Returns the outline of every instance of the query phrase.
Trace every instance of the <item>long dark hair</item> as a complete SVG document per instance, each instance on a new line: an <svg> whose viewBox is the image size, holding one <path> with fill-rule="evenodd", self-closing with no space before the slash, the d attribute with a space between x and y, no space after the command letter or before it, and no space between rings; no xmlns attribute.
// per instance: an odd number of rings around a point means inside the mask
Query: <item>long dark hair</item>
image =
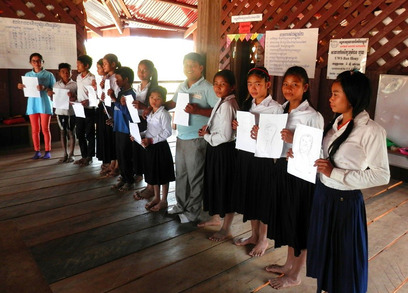
<svg viewBox="0 0 408 293"><path fill-rule="evenodd" d="M303 84L308 84L308 88L307 89L303 94L302 99L302 103L306 100L308 101L309 105L313 108L314 108L310 100L311 95L310 94L310 84L308 76L306 70L302 67L298 66L294 66L287 69L283 77L284 81L287 76L295 76L299 78L303 81ZM288 102L284 110L284 113L288 113L290 104L290 102Z"/></svg>
<svg viewBox="0 0 408 293"><path fill-rule="evenodd" d="M142 64L146 66L150 72L151 75L150 80L150 85L147 92L146 99L147 99L146 103L149 104L149 97L151 93L151 89L158 86L158 73L156 68L155 67L153 62L147 59L144 59L140 61L139 64L140 66Z"/></svg>
<svg viewBox="0 0 408 293"><path fill-rule="evenodd" d="M351 71L345 71L339 74L334 82L339 82L345 94L348 101L351 105L353 109L352 112L352 120L348 123L347 127L343 133L336 139L333 142L329 147L328 151L329 153L329 159L332 164L335 165L333 159L334 155L337 151L342 143L347 139L351 132L354 126L354 118L360 113L366 109L369 105L371 94L371 88L369 79L362 73L358 71L353 70ZM337 113L334 118L327 126L324 131L324 137L332 127L336 119L339 115L341 114Z"/></svg>

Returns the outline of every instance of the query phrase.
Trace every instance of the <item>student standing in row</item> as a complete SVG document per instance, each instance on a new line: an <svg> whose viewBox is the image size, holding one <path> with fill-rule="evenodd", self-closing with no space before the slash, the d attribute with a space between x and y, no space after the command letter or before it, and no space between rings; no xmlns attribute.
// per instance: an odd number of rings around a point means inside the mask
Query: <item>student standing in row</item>
<svg viewBox="0 0 408 293"><path fill-rule="evenodd" d="M82 55L77 58L77 68L78 72L77 81L77 101L83 105L86 118L76 117L76 131L81 154L81 158L73 163L82 166L88 166L92 161L92 159L95 155L95 108L90 106L89 103L88 91L85 86L92 86L96 88L95 76L89 72L89 69L92 65L92 58L87 55Z"/></svg>
<svg viewBox="0 0 408 293"><path fill-rule="evenodd" d="M250 244L256 245L248 254L252 256L262 256L268 247L267 230L267 223L266 219L269 211L269 205L270 199L275 183L275 168L273 159L255 157L253 153L239 150L233 189L234 197L233 207L236 212L243 214L243 221L251 220L251 236L247 238L240 238L234 242L236 245L243 246ZM268 114L281 114L283 111L282 106L273 99L269 92L271 85L270 75L265 67L256 67L249 70L247 78L247 84L250 102L245 110L255 114L265 113ZM258 127L254 125L251 132L251 137L256 140ZM232 125L235 130L238 126L238 122L234 120Z"/></svg>
<svg viewBox="0 0 408 293"><path fill-rule="evenodd" d="M367 291L368 268L367 222L363 196L360 190L389 183L390 175L386 143L386 133L384 129L370 118L365 109L369 106L370 96L370 84L368 78L363 74L357 71L345 71L338 76L332 86L332 95L330 99L330 106L337 117L325 128L323 144L324 159L320 159L315 162L320 180L317 184L312 207L308 240L307 275L317 279L317 292L325 291L332 293L363 293Z"/></svg>
<svg viewBox="0 0 408 293"><path fill-rule="evenodd" d="M286 263L282 266L274 264L266 267L266 271L284 275L278 278L271 279L270 283L273 288L278 289L299 285L301 281L299 276L301 268L305 265L306 257L307 238L309 225L310 211L313 198L314 184L294 176L287 172L287 162L286 158L288 151L292 146L294 133L297 125L301 124L316 128L323 129L324 125L323 117L312 107L309 101L310 97L310 85L308 76L304 68L295 66L288 69L283 77L282 92L287 102L283 104L284 113L289 113L286 128L281 131L281 136L284 143L283 149L281 157L276 164L276 179L274 191L270 194L273 199L269 208L268 238L275 240L275 247L279 247L284 245L288 245L288 249Z"/></svg>
<svg viewBox="0 0 408 293"><path fill-rule="evenodd" d="M41 97L29 97L27 101L27 108L26 113L29 117L31 126L32 137L35 153L32 159L37 159L41 158L40 145L40 128L44 136L45 151L44 156L41 157L44 159L51 159L51 142L50 123L53 112L51 100L47 94L48 90L53 88L55 82L55 78L53 74L43 68L44 61L42 55L38 53L34 53L29 56L29 61L33 68L33 70L25 74L25 76L38 78L38 84L37 88L40 92ZM26 86L22 83L18 83L17 88L21 90Z"/></svg>
<svg viewBox="0 0 408 293"><path fill-rule="evenodd" d="M184 73L187 78L178 88L172 100L166 103L166 109L173 109L176 105L179 93L188 93L190 98L190 103L186 106L185 111L190 114L189 122L189 126L177 125L178 135L176 145L176 196L177 204L169 210L169 214L178 214L182 223L185 223L199 220L202 208L205 154L206 146L206 141L198 135L198 131L203 125L207 123L212 110L217 101L212 85L203 78L204 63L204 59L199 53L190 53L185 56L183 61Z"/></svg>
<svg viewBox="0 0 408 293"><path fill-rule="evenodd" d="M134 107L138 109L139 116L141 121L138 125L141 133L147 129L147 123L143 117L143 111L149 107L149 100L151 89L158 86L158 73L152 61L145 59L139 62L137 74L140 80L140 84L135 88L136 95L136 99L133 103ZM136 142L133 142L133 163L134 173L136 177L136 183L142 180L144 172L144 160L143 155L145 152L141 145ZM153 187L148 183L145 189L135 192L134 197L137 200L151 198L154 194Z"/></svg>
<svg viewBox="0 0 408 293"><path fill-rule="evenodd" d="M233 173L235 169L236 152L235 147L235 133L231 126L232 121L236 118L236 112L239 107L234 94L235 88L235 78L232 71L228 70L223 70L215 74L213 82L213 88L219 100L213 109L208 123L201 128L199 133L207 142L207 146L205 163L204 186L204 211L208 211L212 218L208 221L198 224L198 228L213 225L220 225L220 217L224 218L223 224L220 230L212 235L209 239L215 241L222 241L230 236L230 229L234 215L232 207L232 199Z"/></svg>
<svg viewBox="0 0 408 293"><path fill-rule="evenodd" d="M60 135L61 143L64 153L64 155L60 162L65 162L69 163L74 161L75 137L74 131L75 127L75 114L73 109L71 103L69 105L69 109L62 109L56 108L55 112L60 130ZM59 71L59 75L61 79L54 84L54 88L63 89L68 89L69 91L66 98L74 102L77 98L77 86L76 82L71 79L71 65L67 63L60 63L58 66ZM48 94L51 98L54 93L52 90L48 90ZM69 141L69 149L67 144Z"/></svg>
<svg viewBox="0 0 408 293"><path fill-rule="evenodd" d="M146 149L144 153L145 181L154 188L154 196L153 200L146 204L146 209L155 212L163 210L167 210L168 205L167 198L169 186L169 182L175 181L174 169L174 165L171 151L167 139L172 134L171 121L171 116L164 108L164 104L166 100L167 90L159 86L150 89L149 103L152 108L152 110L146 118L147 124L147 129L143 134L142 144ZM160 197L160 186L162 189L162 197Z"/></svg>

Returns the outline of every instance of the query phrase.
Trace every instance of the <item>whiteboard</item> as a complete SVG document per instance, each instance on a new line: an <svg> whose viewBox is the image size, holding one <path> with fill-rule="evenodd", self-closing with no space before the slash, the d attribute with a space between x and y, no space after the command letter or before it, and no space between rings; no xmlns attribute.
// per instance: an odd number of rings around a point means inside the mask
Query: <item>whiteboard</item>
<svg viewBox="0 0 408 293"><path fill-rule="evenodd" d="M30 67L29 60L30 55L35 52L40 53L45 61L44 68L49 69L58 69L58 64L64 62L68 63L75 68L77 59L76 36L76 26L73 24L69 24L8 18L0 17L0 68L11 69L25 69Z"/></svg>
<svg viewBox="0 0 408 293"><path fill-rule="evenodd" d="M400 75L395 75L381 74L379 81L375 118L374 120L384 127L387 133L387 137L392 141L401 147L408 147L408 137L407 133L408 117L408 76Z"/></svg>

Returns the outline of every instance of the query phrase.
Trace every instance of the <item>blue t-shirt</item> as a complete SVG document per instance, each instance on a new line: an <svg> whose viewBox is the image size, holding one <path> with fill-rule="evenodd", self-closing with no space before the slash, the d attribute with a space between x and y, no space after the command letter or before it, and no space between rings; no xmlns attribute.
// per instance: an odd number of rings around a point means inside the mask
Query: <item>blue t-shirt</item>
<svg viewBox="0 0 408 293"><path fill-rule="evenodd" d="M187 80L180 84L172 100L177 103L177 97L178 93L188 93L190 98L189 102L197 104L202 108L213 108L217 102L218 99L213 89L213 86L203 77L195 83L189 88L188 85ZM199 138L198 132L200 128L208 122L209 117L204 116L195 114L190 114L189 122L189 126L177 125L178 134L178 138L185 140Z"/></svg>
<svg viewBox="0 0 408 293"><path fill-rule="evenodd" d="M114 122L113 131L118 132L127 133L125 134L130 134L129 126L129 122L132 122L130 114L126 105L124 105L124 106L120 104L120 98L123 96L131 95L135 101L136 99L136 94L132 87L129 89L124 91L120 91L117 96L117 100L114 104L114 111L113 116Z"/></svg>
<svg viewBox="0 0 408 293"><path fill-rule="evenodd" d="M29 97L27 101L27 107L26 114L28 115L40 113L43 114L53 114L52 103L50 98L47 94L47 90L40 91L41 98ZM32 71L26 73L25 76L30 77L37 77L40 85L44 85L47 89L48 88L52 89L56 80L54 75L50 72L43 69L37 73L32 70Z"/></svg>

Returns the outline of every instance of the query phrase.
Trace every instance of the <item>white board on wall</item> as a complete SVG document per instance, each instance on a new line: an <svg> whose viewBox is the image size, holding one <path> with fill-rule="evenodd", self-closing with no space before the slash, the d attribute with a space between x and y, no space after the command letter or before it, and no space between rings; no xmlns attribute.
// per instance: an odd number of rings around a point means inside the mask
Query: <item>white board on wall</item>
<svg viewBox="0 0 408 293"><path fill-rule="evenodd" d="M408 76L400 75L395 75L381 74L379 81L378 91L375 115L375 121L385 128L389 139L401 147L408 147L408 133L407 129L408 121Z"/></svg>
<svg viewBox="0 0 408 293"><path fill-rule="evenodd" d="M57 69L59 63L65 62L70 64L74 69L76 66L77 55L76 36L76 28L74 24L69 24L49 22L7 18L0 17L0 68L11 69L23 69L30 68L29 57L34 52L40 53L45 61L44 68L49 69Z"/></svg>

